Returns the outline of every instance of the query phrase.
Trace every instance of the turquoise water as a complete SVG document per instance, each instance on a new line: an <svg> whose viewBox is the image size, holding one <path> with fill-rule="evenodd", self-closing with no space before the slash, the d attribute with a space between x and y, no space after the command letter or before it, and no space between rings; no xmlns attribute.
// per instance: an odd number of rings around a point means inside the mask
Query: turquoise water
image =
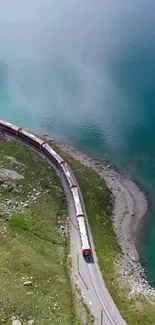
<svg viewBox="0 0 155 325"><path fill-rule="evenodd" d="M81 1L76 2L70 0L64 1L38 0L28 1L15 0L11 2L0 3L0 114L2 118L23 126L57 134L63 140L69 142L101 159L110 161L122 171L129 174L141 183L149 193L151 204L151 217L142 239L141 246L141 256L146 263L149 274L149 279L155 286L155 151L155 31L155 1L135 1L113 0Z"/></svg>

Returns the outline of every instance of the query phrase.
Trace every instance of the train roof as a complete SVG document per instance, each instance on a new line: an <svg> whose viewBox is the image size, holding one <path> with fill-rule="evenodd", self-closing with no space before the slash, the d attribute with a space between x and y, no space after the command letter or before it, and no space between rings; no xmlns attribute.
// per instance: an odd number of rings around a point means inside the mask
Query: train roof
<svg viewBox="0 0 155 325"><path fill-rule="evenodd" d="M86 236L85 235L87 236L86 227L84 217L79 217L78 219L80 230L82 236Z"/></svg>
<svg viewBox="0 0 155 325"><path fill-rule="evenodd" d="M62 167L68 177L72 177L69 169L67 163L65 163L65 165L64 163Z"/></svg>
<svg viewBox="0 0 155 325"><path fill-rule="evenodd" d="M79 194L78 187L75 187L71 189L72 192L75 198L76 197L78 196L79 198Z"/></svg>
<svg viewBox="0 0 155 325"><path fill-rule="evenodd" d="M76 187L77 186L71 172L67 163L66 163L62 165L62 168L69 182L70 187Z"/></svg>
<svg viewBox="0 0 155 325"><path fill-rule="evenodd" d="M60 163L64 161L59 154L57 154L55 150L52 149L48 143L44 143L46 144L43 144L43 148L44 148L53 156L57 159L59 163Z"/></svg>
<svg viewBox="0 0 155 325"><path fill-rule="evenodd" d="M81 204L80 201L79 197L78 196L74 196L75 203L77 204Z"/></svg>
<svg viewBox="0 0 155 325"><path fill-rule="evenodd" d="M17 126L5 121L0 119L0 124L5 125L3 126L11 127L9 128L16 130L17 131L21 128Z"/></svg>
<svg viewBox="0 0 155 325"><path fill-rule="evenodd" d="M78 189L76 188L71 189L72 191L74 200L76 204L79 204L80 202L79 194L78 193ZM75 190L76 190L76 191L75 192Z"/></svg>
<svg viewBox="0 0 155 325"><path fill-rule="evenodd" d="M45 141L39 138L33 134L32 134L24 129L21 129L20 132L25 135L39 143L41 146Z"/></svg>
<svg viewBox="0 0 155 325"><path fill-rule="evenodd" d="M88 236L86 231L86 227L84 219L84 217L79 217L81 218L78 218L79 227L81 236L82 244L83 249L86 248L90 247L89 246Z"/></svg>

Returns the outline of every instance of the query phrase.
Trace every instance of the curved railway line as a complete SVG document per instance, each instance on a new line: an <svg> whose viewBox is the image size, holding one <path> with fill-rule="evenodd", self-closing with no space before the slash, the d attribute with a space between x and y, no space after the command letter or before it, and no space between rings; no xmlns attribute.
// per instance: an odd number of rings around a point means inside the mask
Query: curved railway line
<svg viewBox="0 0 155 325"><path fill-rule="evenodd" d="M92 237L89 225L86 211L82 195L80 188L68 164L47 144L42 140L25 130L2 120L0 120L0 132L1 134L5 133L10 136L35 150L43 156L51 166L55 168L61 180L68 203L69 209L69 215L71 222L71 247L75 280L81 290L81 293L84 299L90 307L95 317L95 324L108 325L126 325L126 323L120 314L118 309L115 304L108 291L100 271Z"/></svg>

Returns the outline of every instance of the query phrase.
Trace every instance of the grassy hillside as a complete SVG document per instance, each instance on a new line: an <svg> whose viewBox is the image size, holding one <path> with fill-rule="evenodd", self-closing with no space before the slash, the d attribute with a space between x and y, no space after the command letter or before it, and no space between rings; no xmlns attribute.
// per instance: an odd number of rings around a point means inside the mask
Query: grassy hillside
<svg viewBox="0 0 155 325"><path fill-rule="evenodd" d="M71 285L69 263L69 238L67 232L67 206L60 181L54 170L45 162L41 156L24 146L12 140L5 142L0 140L0 324L11 324L11 316L19 317L23 324L28 324L28 320L33 319L36 325L77 325L81 324L76 311L74 295ZM17 181L17 176L24 176ZM15 171L19 173L15 175Z"/></svg>

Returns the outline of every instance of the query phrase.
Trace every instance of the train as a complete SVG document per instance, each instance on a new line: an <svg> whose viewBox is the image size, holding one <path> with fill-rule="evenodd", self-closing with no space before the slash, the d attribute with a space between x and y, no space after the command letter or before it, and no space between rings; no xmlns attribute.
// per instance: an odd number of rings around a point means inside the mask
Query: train
<svg viewBox="0 0 155 325"><path fill-rule="evenodd" d="M79 232L81 244L82 251L82 255L85 257L90 256L92 253L86 223L86 218L84 213L82 204L80 196L79 188L75 181L69 166L65 160L54 150L50 146L47 142L41 139L22 128L0 119L0 132L1 134L5 133L15 137L25 143L25 142L35 148L39 150L61 171L64 176L70 190L73 199L76 216Z"/></svg>

